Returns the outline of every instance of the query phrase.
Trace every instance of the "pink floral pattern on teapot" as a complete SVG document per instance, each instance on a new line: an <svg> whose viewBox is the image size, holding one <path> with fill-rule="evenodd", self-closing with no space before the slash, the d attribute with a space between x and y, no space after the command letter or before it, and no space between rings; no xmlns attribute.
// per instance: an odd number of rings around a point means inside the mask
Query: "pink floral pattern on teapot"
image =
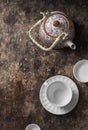
<svg viewBox="0 0 88 130"><path fill-rule="evenodd" d="M50 47L52 48L48 49L50 48L45 48L45 51L47 51L51 49L54 48L60 48L69 46L71 49L75 50L76 48L76 46L72 41L74 38L75 31L74 26L71 20L63 13L58 11L53 11L55 12L47 13L44 15L43 14L43 19L37 22L39 23L35 25L37 25L41 23L39 31L40 38L43 43L46 44L44 43L50 44ZM42 46L38 44L40 43L36 44L38 43L30 37L33 42L35 42L35 44L39 47L44 50L44 47L40 47ZM63 34L68 34L63 38L62 38L63 36ZM31 35L31 29L29 32L29 35Z"/></svg>

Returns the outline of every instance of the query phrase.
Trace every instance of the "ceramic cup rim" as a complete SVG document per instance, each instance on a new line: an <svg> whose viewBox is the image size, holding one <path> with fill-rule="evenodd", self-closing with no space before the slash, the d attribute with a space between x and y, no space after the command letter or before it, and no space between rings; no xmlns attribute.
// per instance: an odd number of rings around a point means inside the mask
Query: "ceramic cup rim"
<svg viewBox="0 0 88 130"><path fill-rule="evenodd" d="M53 105L57 107L63 107L67 105L71 102L73 94L71 88L70 87L66 85L66 89L70 90L68 91L70 94L69 99L66 103L61 105L62 104L58 104L51 102L53 101L50 101L47 95L47 93L49 86L53 83L57 82L61 82L64 83L61 81L54 81L50 84L49 84L46 90L46 96L48 101ZM69 94L68 93L68 95L69 95Z"/></svg>
<svg viewBox="0 0 88 130"><path fill-rule="evenodd" d="M40 126L34 123L30 123L32 124L28 124L25 129L26 130L31 130L30 127L32 126L36 126L34 127L38 128L38 130L41 130L41 128L39 127Z"/></svg>
<svg viewBox="0 0 88 130"><path fill-rule="evenodd" d="M82 60L78 60L80 61L76 62L73 68L73 74L76 80L77 80L82 83L87 83L88 81L84 81L79 79L76 72L77 67L82 63L87 62L88 62L88 60L84 59Z"/></svg>

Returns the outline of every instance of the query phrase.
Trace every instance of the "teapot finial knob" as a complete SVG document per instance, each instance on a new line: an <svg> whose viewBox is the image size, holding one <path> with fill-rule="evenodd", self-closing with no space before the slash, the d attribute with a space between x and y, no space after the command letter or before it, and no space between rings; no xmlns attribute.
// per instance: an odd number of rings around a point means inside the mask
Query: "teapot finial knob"
<svg viewBox="0 0 88 130"><path fill-rule="evenodd" d="M53 22L53 25L56 27L60 25L58 24L60 24L58 20L57 20Z"/></svg>

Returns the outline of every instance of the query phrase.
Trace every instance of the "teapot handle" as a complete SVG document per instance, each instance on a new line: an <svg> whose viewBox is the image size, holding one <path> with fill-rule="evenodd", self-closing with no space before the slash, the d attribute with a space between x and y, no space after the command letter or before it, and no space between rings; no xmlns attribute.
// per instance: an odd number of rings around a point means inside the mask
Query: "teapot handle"
<svg viewBox="0 0 88 130"><path fill-rule="evenodd" d="M32 36L31 34L32 30L40 24L47 16L48 12L45 13L41 12L39 13L43 15L43 18L41 19L30 28L29 32L29 36L33 43L35 44L41 49L45 51L49 51L53 49L58 42L62 39L64 40L68 35L66 32L61 33L55 40L51 46L47 48L42 46L43 45L41 45L36 41L35 40Z"/></svg>

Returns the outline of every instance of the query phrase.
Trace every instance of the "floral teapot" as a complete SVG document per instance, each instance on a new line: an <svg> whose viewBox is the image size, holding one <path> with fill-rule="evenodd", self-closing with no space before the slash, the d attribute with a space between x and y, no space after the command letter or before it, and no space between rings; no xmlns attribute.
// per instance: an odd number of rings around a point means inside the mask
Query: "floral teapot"
<svg viewBox="0 0 88 130"><path fill-rule="evenodd" d="M49 51L54 48L58 48L57 49L69 46L71 49L75 50L76 48L76 46L72 41L74 37L75 31L74 26L71 20L63 13L58 11L53 11L55 12L47 12L45 13L41 12L42 15L43 13L43 18L40 20L34 25L33 25L29 31L29 36L30 38L33 42L35 44L41 49L45 51ZM45 47L40 44L33 38L31 33L33 29L39 25L40 23L41 25L40 24L39 34L40 38L42 42L42 43L46 44L45 43L50 45L49 47Z"/></svg>

